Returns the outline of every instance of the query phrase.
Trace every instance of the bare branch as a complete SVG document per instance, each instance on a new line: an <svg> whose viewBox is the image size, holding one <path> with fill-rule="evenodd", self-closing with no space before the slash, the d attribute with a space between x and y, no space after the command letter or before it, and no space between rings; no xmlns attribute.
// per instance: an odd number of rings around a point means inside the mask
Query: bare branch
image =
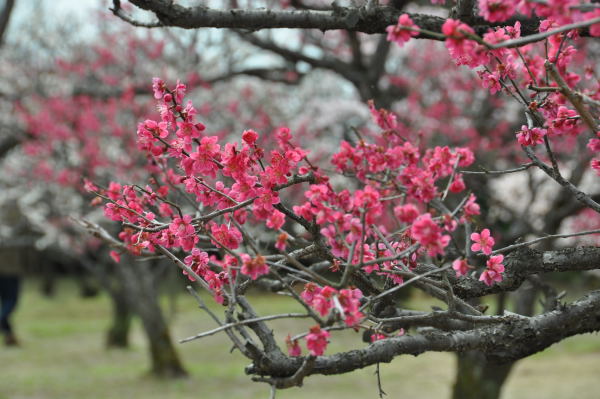
<svg viewBox="0 0 600 399"><path fill-rule="evenodd" d="M529 241L507 246L496 250L492 251L492 255L498 254L511 251L518 248L531 245L546 240L560 238L568 238L573 237L600 233L600 229L595 229L597 230L592 230L566 234L561 234L549 235L544 237L540 237Z"/></svg>
<svg viewBox="0 0 600 399"><path fill-rule="evenodd" d="M576 199L597 212L600 213L600 204L595 201L587 194L579 189L559 174L556 174L554 169L539 159L529 147L523 147L523 149L527 155L540 169L562 186L566 188Z"/></svg>
<svg viewBox="0 0 600 399"><path fill-rule="evenodd" d="M535 165L533 162L531 162L515 168L505 170L491 171L484 168L480 167L483 171L460 170L459 173L465 174L469 174L492 175L500 175L513 173L522 171L526 170Z"/></svg>
<svg viewBox="0 0 600 399"><path fill-rule="evenodd" d="M266 321L284 318L306 318L311 316L303 313L288 313L286 314L270 315L266 316L248 319L221 325L221 326L205 332L179 340L180 343L184 343L209 336L234 327L236 326L248 324L253 323L260 321Z"/></svg>

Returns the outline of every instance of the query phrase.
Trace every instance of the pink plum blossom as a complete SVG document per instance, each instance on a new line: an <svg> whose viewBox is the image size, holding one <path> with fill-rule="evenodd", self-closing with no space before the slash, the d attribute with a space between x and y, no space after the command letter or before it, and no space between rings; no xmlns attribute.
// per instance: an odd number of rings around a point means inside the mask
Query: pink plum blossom
<svg viewBox="0 0 600 399"><path fill-rule="evenodd" d="M482 251L485 255L490 255L492 251L492 248L495 242L494 238L491 235L489 229L485 229L478 233L471 233L471 240L474 242L471 247L471 251Z"/></svg>
<svg viewBox="0 0 600 399"><path fill-rule="evenodd" d="M328 338L330 337L330 333L325 330L321 330L320 326L317 325L310 328L310 333L306 337L306 344L309 351L311 355L315 356L319 356L323 355L328 344Z"/></svg>

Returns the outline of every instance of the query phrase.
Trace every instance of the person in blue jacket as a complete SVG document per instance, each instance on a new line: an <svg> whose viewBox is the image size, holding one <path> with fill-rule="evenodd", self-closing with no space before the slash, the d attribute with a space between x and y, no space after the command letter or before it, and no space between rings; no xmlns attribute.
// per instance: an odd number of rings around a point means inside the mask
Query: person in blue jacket
<svg viewBox="0 0 600 399"><path fill-rule="evenodd" d="M16 307L19 297L21 282L21 269L22 265L20 261L20 256L19 249L13 248L0 248L0 330L4 339L4 343L8 346L17 346L18 342L11 323L10 318Z"/></svg>

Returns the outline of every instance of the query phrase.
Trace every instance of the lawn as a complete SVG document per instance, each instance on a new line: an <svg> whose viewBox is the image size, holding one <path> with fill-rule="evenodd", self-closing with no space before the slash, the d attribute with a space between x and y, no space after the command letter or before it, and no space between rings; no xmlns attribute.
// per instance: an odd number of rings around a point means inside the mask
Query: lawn
<svg viewBox="0 0 600 399"><path fill-rule="evenodd" d="M70 281L62 281L54 298L50 300L41 296L34 282L28 282L14 321L23 344L21 348L0 348L0 399L148 398L268 398L269 392L267 385L251 382L242 370L249 362L237 352L229 353L230 344L223 334L177 346L191 378L173 381L154 380L145 374L148 367L144 337L137 322L134 327L131 349L107 351L104 347L104 334L110 318L109 301L103 296L81 300ZM519 363L512 373L504 392L504 398L554 398L596 399L600 390L600 336L589 334L569 339ZM430 353L415 357L402 357L381 366L383 388L391 397L434 398L448 398L454 371L454 357L448 354ZM376 381L373 367L345 375L308 378L301 389L296 388L279 392L277 398L312 398L316 396L327 398L377 398ZM180 339L215 326L186 294L177 299L177 314L171 315L174 338ZM255 299L262 314L298 310L288 301L273 300L273 296L257 295ZM273 324L282 335L303 331L302 321L281 321ZM329 353L359 339L353 332L346 332L328 349Z"/></svg>

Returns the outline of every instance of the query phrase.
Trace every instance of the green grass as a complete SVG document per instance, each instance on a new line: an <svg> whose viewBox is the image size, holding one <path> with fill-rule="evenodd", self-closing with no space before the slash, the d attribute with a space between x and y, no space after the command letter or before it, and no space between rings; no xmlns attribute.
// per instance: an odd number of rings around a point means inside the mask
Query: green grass
<svg viewBox="0 0 600 399"><path fill-rule="evenodd" d="M33 282L28 282L14 321L23 346L17 349L0 347L0 399L141 398L147 399L192 398L267 398L269 393L266 385L251 382L242 370L249 362L237 352L229 353L230 344L224 334L177 346L191 378L173 381L161 381L147 377L148 363L144 337L138 323L134 324L131 349L107 351L104 347L104 335L110 319L109 300L103 296L81 300L70 281L60 282L56 297L50 300L41 297ZM519 363L513 371L505 388L503 398L565 398L590 399L599 397L600 385L600 336L589 334L571 338ZM391 397L434 398L448 398L454 371L454 358L451 354L430 353L415 357L401 357L381 366L383 388ZM307 378L304 387L279 392L277 398L285 398L377 398L374 366L345 375ZM215 327L209 317L198 309L191 298L182 294L177 301L178 314L172 315L173 336L178 339ZM257 295L253 298L262 314L299 310L291 302L264 295ZM293 334L302 331L307 323L301 320L283 320L272 323L281 340L289 332ZM355 344L359 338L352 331L337 335L328 352Z"/></svg>

